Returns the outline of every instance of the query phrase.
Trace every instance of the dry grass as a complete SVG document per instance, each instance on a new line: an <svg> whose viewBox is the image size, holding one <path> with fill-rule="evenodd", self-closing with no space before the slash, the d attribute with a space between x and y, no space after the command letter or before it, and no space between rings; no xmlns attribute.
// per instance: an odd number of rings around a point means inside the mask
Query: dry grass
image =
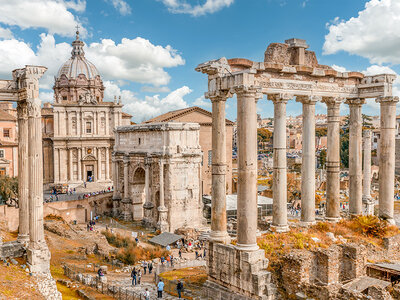
<svg viewBox="0 0 400 300"><path fill-rule="evenodd" d="M161 277L166 279L169 280L176 280L180 279L187 283L199 285L203 285L207 279L207 273L205 268L203 267L193 267L191 268L187 268L179 269L162 273L160 275Z"/></svg>

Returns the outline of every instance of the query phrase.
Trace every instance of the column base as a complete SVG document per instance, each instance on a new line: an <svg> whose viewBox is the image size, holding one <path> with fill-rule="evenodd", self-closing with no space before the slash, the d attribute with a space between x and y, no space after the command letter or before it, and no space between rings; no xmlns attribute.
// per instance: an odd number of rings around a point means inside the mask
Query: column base
<svg viewBox="0 0 400 300"><path fill-rule="evenodd" d="M24 245L25 247L28 246L29 242L29 235L27 234L18 234L17 241Z"/></svg>
<svg viewBox="0 0 400 300"><path fill-rule="evenodd" d="M325 220L326 222L335 223L339 222L341 219L340 217L325 217Z"/></svg>
<svg viewBox="0 0 400 300"><path fill-rule="evenodd" d="M235 248L240 251L245 251L250 252L259 250L259 246L256 244L237 244L236 243Z"/></svg>
<svg viewBox="0 0 400 300"><path fill-rule="evenodd" d="M288 232L290 230L288 225L272 225L271 224L270 229L275 232L280 233Z"/></svg>
<svg viewBox="0 0 400 300"><path fill-rule="evenodd" d="M313 221L300 221L299 225L302 227L309 227L315 225L316 225L317 222L315 220Z"/></svg>
<svg viewBox="0 0 400 300"><path fill-rule="evenodd" d="M230 244L231 240L231 238L228 233L227 231L211 231L209 238L209 240L210 240L216 243Z"/></svg>
<svg viewBox="0 0 400 300"><path fill-rule="evenodd" d="M50 271L50 252L46 244L45 243L41 243L41 244L33 246L29 245L27 251L26 249L27 255L27 264L29 268L32 273L49 273Z"/></svg>

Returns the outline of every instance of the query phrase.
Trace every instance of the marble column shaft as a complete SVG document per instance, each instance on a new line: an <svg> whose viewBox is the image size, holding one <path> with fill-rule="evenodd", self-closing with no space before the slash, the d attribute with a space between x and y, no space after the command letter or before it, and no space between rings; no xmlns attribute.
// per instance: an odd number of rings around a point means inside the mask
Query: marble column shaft
<svg viewBox="0 0 400 300"><path fill-rule="evenodd" d="M340 218L340 105L343 99L334 97L329 97L323 99L327 106L328 122L327 127L327 155L326 166L327 170L326 191L327 196L326 205L326 219L329 221L338 221Z"/></svg>
<svg viewBox="0 0 400 300"><path fill-rule="evenodd" d="M380 103L380 113L381 111L380 119L381 125L379 165L379 216L384 219L388 220L390 223L394 224L394 196L395 174L395 152L396 118L396 105L399 100L399 97L384 97L376 99L376 102Z"/></svg>
<svg viewBox="0 0 400 300"><path fill-rule="evenodd" d="M18 240L24 243L29 242L29 172L28 149L28 124L27 105L26 101L19 101L17 105L18 123L18 195L19 217L19 227Z"/></svg>
<svg viewBox="0 0 400 300"><path fill-rule="evenodd" d="M269 95L268 98L274 102L274 123L273 146L273 208L272 227L278 232L283 232L288 231L287 212L287 147L286 124L286 107L287 101L294 97L291 95L280 94L276 95Z"/></svg>
<svg viewBox="0 0 400 300"><path fill-rule="evenodd" d="M371 142L372 134L371 130L364 130L364 140L363 144L364 152L364 159L363 164L364 168L363 173L363 201L368 202L371 200L371 193L370 195L371 189Z"/></svg>
<svg viewBox="0 0 400 300"><path fill-rule="evenodd" d="M366 101L363 99L350 99L345 102L349 105L350 110L349 127L349 201L349 213L355 215L362 215L362 112L361 114L362 105Z"/></svg>
<svg viewBox="0 0 400 300"><path fill-rule="evenodd" d="M68 152L69 156L68 158L69 172L69 180L72 181L74 180L73 171L73 150L72 148L68 148Z"/></svg>
<svg viewBox="0 0 400 300"><path fill-rule="evenodd" d="M109 167L110 161L109 152L109 148L107 147L105 147L105 179L108 180L110 179L110 174Z"/></svg>
<svg viewBox="0 0 400 300"><path fill-rule="evenodd" d="M213 97L211 98L212 106L212 189L211 193L212 197L211 212L211 228L210 239L216 242L226 243L230 243L230 238L227 232L226 198L226 130L225 105L227 95Z"/></svg>
<svg viewBox="0 0 400 300"><path fill-rule="evenodd" d="M98 181L102 179L101 176L102 178L102 167L101 152L101 148L99 148L101 147L97 148L97 174L98 172L97 176L97 180L95 181Z"/></svg>
<svg viewBox="0 0 400 300"><path fill-rule="evenodd" d="M317 101L321 101L322 97L310 96L305 97L297 97L296 101L301 102L303 111L302 118L302 156L301 179L301 222L308 225L315 223L315 156L316 152L315 143L315 105Z"/></svg>
<svg viewBox="0 0 400 300"><path fill-rule="evenodd" d="M238 134L238 172L237 227L237 249L242 250L253 251L258 249L256 237L258 216L257 213L257 101L262 95L255 89L237 89L237 112Z"/></svg>
<svg viewBox="0 0 400 300"><path fill-rule="evenodd" d="M78 148L78 157L77 166L78 176L78 180L81 181L82 179L82 166L81 162L82 156L82 149L80 148Z"/></svg>
<svg viewBox="0 0 400 300"><path fill-rule="evenodd" d="M129 194L129 160L125 160L125 158L123 162L124 166L124 201L130 201Z"/></svg>

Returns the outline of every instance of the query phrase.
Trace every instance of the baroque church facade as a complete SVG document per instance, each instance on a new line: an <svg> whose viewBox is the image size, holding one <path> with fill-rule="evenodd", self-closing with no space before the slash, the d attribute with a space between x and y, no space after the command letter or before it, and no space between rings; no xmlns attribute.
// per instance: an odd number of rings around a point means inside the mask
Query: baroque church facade
<svg viewBox="0 0 400 300"><path fill-rule="evenodd" d="M88 181L112 183L111 155L114 144L114 129L119 126L130 125L131 116L122 112L122 103L115 98L112 102L103 100L105 89L100 75L95 65L85 58L84 48L84 42L80 40L78 31L76 31L76 39L72 43L73 48L70 59L61 66L55 79L54 90L54 104L45 104L42 110L43 143L44 163L44 182L48 184L58 184L63 183L76 184Z"/></svg>

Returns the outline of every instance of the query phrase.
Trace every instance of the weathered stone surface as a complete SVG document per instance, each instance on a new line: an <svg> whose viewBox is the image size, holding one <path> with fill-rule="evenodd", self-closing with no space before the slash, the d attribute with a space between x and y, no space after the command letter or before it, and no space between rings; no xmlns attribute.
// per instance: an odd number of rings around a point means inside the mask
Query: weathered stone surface
<svg viewBox="0 0 400 300"><path fill-rule="evenodd" d="M0 244L0 259L13 258L17 257L21 257L25 254L25 250L22 244L18 242L6 242L2 244Z"/></svg>

